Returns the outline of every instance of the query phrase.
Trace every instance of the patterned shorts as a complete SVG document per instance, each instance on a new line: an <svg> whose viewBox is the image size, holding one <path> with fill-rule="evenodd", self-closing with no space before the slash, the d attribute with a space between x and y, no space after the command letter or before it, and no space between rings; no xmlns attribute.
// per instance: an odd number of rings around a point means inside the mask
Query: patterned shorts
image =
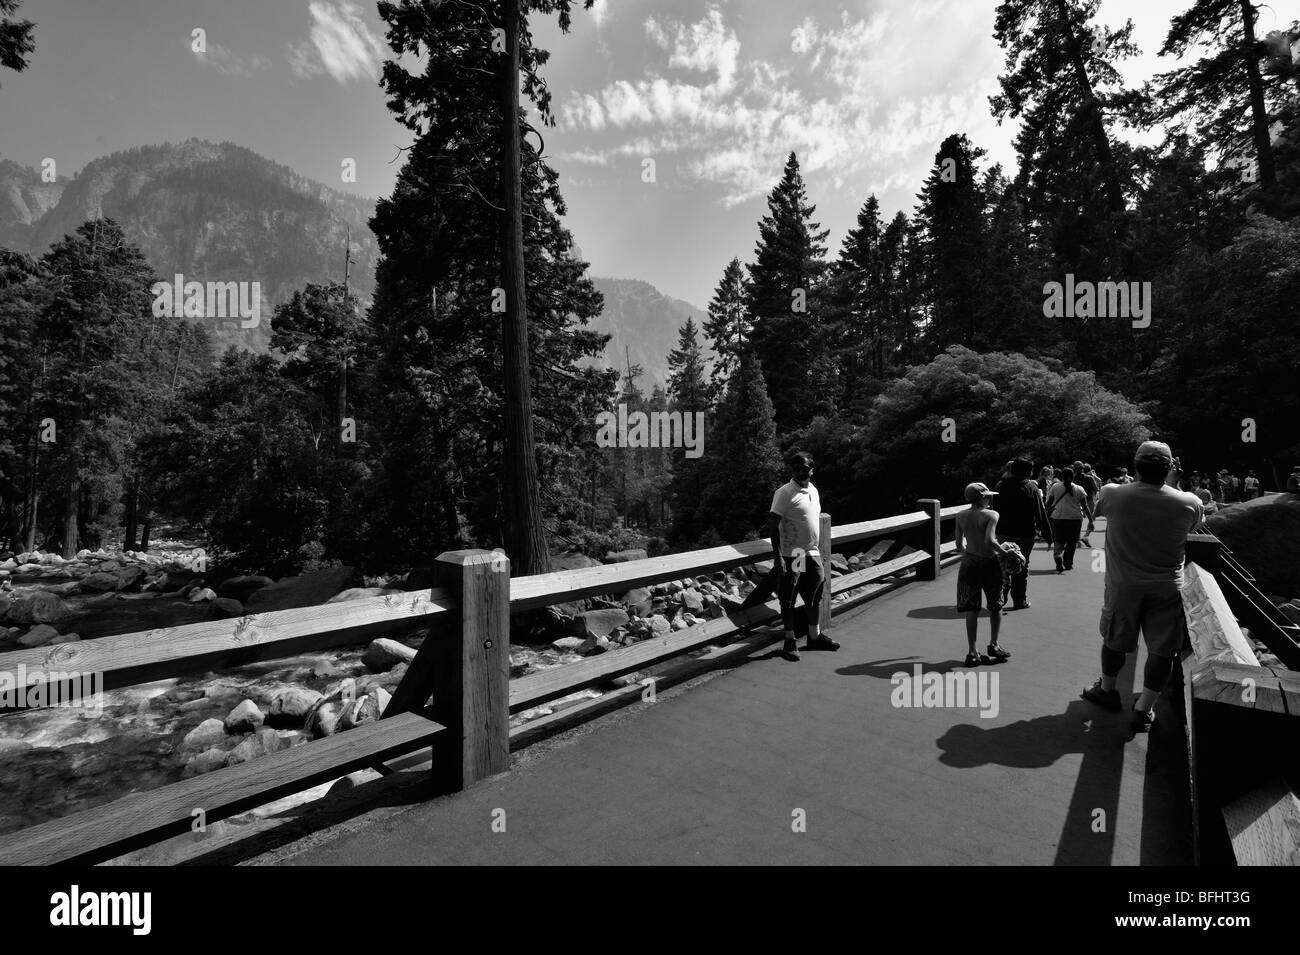
<svg viewBox="0 0 1300 955"><path fill-rule="evenodd" d="M958 613L978 612L981 608L981 593L986 600L989 611L1000 610L1004 604L1003 591L1003 573L1001 563L997 557L983 557L967 554L959 566L957 583Z"/></svg>

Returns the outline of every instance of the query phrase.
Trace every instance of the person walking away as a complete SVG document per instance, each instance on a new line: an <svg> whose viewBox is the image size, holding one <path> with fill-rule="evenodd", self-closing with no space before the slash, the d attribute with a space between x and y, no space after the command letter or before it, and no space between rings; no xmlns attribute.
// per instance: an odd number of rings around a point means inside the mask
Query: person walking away
<svg viewBox="0 0 1300 955"><path fill-rule="evenodd" d="M775 554L775 563L781 574L777 588L784 632L783 655L792 662L799 660L797 641L798 624L794 602L796 594L803 599L802 613L806 622L808 638L806 649L839 650L840 644L819 633L821 602L826 579L818 548L821 516L819 492L812 483L813 459L807 452L797 451L786 460L792 479L775 491L770 510L768 532Z"/></svg>
<svg viewBox="0 0 1300 955"><path fill-rule="evenodd" d="M1128 653L1135 652L1140 631L1147 647L1142 692L1134 704L1131 719L1134 732L1148 732L1154 724L1154 703L1169 679L1175 658L1186 640L1187 633L1181 593L1187 534L1202 520L1203 506L1195 496L1164 484L1174 461L1167 443L1147 440L1140 445L1133 461L1140 480L1130 486L1103 489L1096 513L1107 517L1105 594L1100 621L1101 647L1101 677L1080 695L1087 701L1118 712L1123 706L1116 684Z"/></svg>
<svg viewBox="0 0 1300 955"><path fill-rule="evenodd" d="M1004 608L1010 595L1013 610L1028 609L1031 605L1027 593L1029 555L1033 548L1036 530L1050 543L1051 532L1041 494L1035 481L1031 480L1032 462L1018 458L1012 463L1011 476L1000 481L995 492L998 497L998 533L1000 540L1016 544L1025 559L1025 568L1010 575L1004 575L1002 602Z"/></svg>
<svg viewBox="0 0 1300 955"><path fill-rule="evenodd" d="M1074 470L1068 467L1061 470L1061 483L1053 486L1047 506L1052 523L1053 557L1058 574L1073 569L1074 556L1085 514L1088 520L1089 532L1094 529L1092 505L1084 488L1074 482Z"/></svg>
<svg viewBox="0 0 1300 955"><path fill-rule="evenodd" d="M964 496L971 506L956 515L955 541L957 552L963 555L959 566L957 586L958 612L965 614L968 651L964 665L970 667L997 660L1006 660L1012 655L999 644L1003 587L1002 567L997 555L999 546L996 535L999 513L990 508L991 498L998 493L977 482L966 485ZM987 656L977 653L978 616L981 608L981 594L988 605L991 633Z"/></svg>
<svg viewBox="0 0 1300 955"><path fill-rule="evenodd" d="M1260 482L1253 469L1248 471L1243 483L1244 493L1244 500L1248 501L1253 499L1259 495L1260 489Z"/></svg>
<svg viewBox="0 0 1300 955"><path fill-rule="evenodd" d="M1082 463L1082 475L1076 467L1076 480L1088 495L1090 503L1095 511L1096 500L1102 484L1093 472L1091 464ZM1080 538L1080 543L1087 547L1092 547L1086 533Z"/></svg>

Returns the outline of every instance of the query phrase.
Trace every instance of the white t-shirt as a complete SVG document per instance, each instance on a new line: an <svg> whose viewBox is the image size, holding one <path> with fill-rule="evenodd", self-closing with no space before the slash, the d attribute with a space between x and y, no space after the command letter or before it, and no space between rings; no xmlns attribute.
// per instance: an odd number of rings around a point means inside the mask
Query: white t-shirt
<svg viewBox="0 0 1300 955"><path fill-rule="evenodd" d="M780 516L779 535L782 557L792 557L796 548L802 549L807 556L819 556L818 546L820 530L820 500L818 491L811 482L806 489L792 480L775 491L770 511Z"/></svg>

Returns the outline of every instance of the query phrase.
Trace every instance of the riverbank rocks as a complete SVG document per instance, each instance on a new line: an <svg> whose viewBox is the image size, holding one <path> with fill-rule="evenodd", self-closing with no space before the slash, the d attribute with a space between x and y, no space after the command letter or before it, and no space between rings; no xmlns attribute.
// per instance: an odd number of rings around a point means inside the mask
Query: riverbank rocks
<svg viewBox="0 0 1300 955"><path fill-rule="evenodd" d="M225 762L225 766L234 766L268 754L289 748L302 738L295 740L294 735L281 735L274 730L264 728L240 742L227 756Z"/></svg>
<svg viewBox="0 0 1300 955"><path fill-rule="evenodd" d="M258 613L320 605L358 582L355 568L343 566L323 569L294 577L285 578L255 591L244 604L248 613Z"/></svg>
<svg viewBox="0 0 1300 955"><path fill-rule="evenodd" d="M216 593L207 587L196 587L189 591L186 599L191 603L196 603L216 600Z"/></svg>
<svg viewBox="0 0 1300 955"><path fill-rule="evenodd" d="M218 597L212 601L208 609L207 620L215 620L236 618L244 615L244 608L240 602L232 598Z"/></svg>
<svg viewBox="0 0 1300 955"><path fill-rule="evenodd" d="M265 715L265 725L275 728L299 728L304 725L306 718L323 695L317 691L295 686L281 689L275 693Z"/></svg>
<svg viewBox="0 0 1300 955"><path fill-rule="evenodd" d="M599 637L607 637L612 631L628 622L630 616L624 609L609 609L589 610L575 617L573 623L573 631L576 636L583 639Z"/></svg>
<svg viewBox="0 0 1300 955"><path fill-rule="evenodd" d="M220 719L210 718L203 721L197 726L186 734L181 743L181 749L200 750L209 749L225 739L227 734L223 723Z"/></svg>
<svg viewBox="0 0 1300 955"><path fill-rule="evenodd" d="M401 663L409 663L416 655L416 650L390 638L380 638L371 642L364 654L361 661L370 671L376 673L389 670Z"/></svg>
<svg viewBox="0 0 1300 955"><path fill-rule="evenodd" d="M220 583L216 589L217 597L236 600L242 604L247 602L253 593L274 583L272 578L259 575L245 575L230 578Z"/></svg>
<svg viewBox="0 0 1300 955"><path fill-rule="evenodd" d="M34 648L53 643L61 635L54 627L42 624L32 628L16 640L17 644L25 648Z"/></svg>
<svg viewBox="0 0 1300 955"><path fill-rule="evenodd" d="M253 731L264 723L265 716L255 703L249 699L245 699L227 715L224 721L224 729L231 734L239 734Z"/></svg>
<svg viewBox="0 0 1300 955"><path fill-rule="evenodd" d="M0 595L0 616L4 617L10 624L18 625L55 624L67 619L72 612L68 605L59 597L46 591L35 590L20 593Z"/></svg>
<svg viewBox="0 0 1300 955"><path fill-rule="evenodd" d="M334 603L365 598L390 595L404 592L395 588L371 587L362 588L349 588L328 599L326 603Z"/></svg>
<svg viewBox="0 0 1300 955"><path fill-rule="evenodd" d="M620 596L619 601L633 615L643 617L651 613L653 600L651 592L648 588L640 587L626 592Z"/></svg>
<svg viewBox="0 0 1300 955"><path fill-rule="evenodd" d="M117 589L118 579L116 574L105 572L96 572L86 576L80 581L79 590L86 593L94 593L111 591Z"/></svg>
<svg viewBox="0 0 1300 955"><path fill-rule="evenodd" d="M1233 552L1233 556L1256 578L1257 586L1266 593L1283 595L1289 599L1300 596L1300 496L1293 494L1273 494L1224 508L1206 519L1209 529Z"/></svg>
<svg viewBox="0 0 1300 955"><path fill-rule="evenodd" d="M217 747L213 747L191 757L187 762L182 772L182 778L188 778L215 770L224 767L228 756L227 752Z"/></svg>

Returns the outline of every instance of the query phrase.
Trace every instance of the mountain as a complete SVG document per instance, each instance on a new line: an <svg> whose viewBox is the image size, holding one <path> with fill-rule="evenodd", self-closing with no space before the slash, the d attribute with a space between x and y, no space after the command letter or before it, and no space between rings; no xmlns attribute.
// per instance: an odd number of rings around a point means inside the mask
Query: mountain
<svg viewBox="0 0 1300 955"><path fill-rule="evenodd" d="M374 211L373 201L330 189L240 146L193 139L181 143L139 147L93 160L73 178L44 184L37 170L0 158L0 246L40 256L54 243L97 215L116 219L164 280L180 272L187 281L259 281L262 295L260 325L243 330L236 321L210 320L209 328L218 351L230 345L260 352L268 351L272 308L308 283L342 280L348 226L353 250L350 285L363 305L373 293L378 246L367 224ZM668 380L667 355L677 344L677 330L689 315L702 325L705 310L666 296L646 282L632 279L592 278L605 298L604 311L589 327L612 335L602 363L622 370L628 356L645 371L638 384L646 392Z"/></svg>
<svg viewBox="0 0 1300 955"><path fill-rule="evenodd" d="M164 280L180 272L187 281L259 281L262 299L259 326L243 330L236 321L207 319L217 349L232 345L256 351L267 351L272 308L308 282L342 281L348 228L353 248L352 287L363 303L372 294L377 245L367 223L374 210L373 201L330 189L237 145L192 139L179 144L138 147L94 160L71 180L42 184L38 172L0 159L0 244L39 256L54 243L97 215L116 219Z"/></svg>
<svg viewBox="0 0 1300 955"><path fill-rule="evenodd" d="M697 326L702 326L706 311L685 301L669 298L647 282L631 279L592 277L594 287L604 295L605 301L601 315L588 324L593 330L613 335L606 346L601 364L624 370L630 353L631 364L641 364L645 375L638 380L638 386L648 395L655 384L667 385L668 378L667 355L677 346L678 330L688 317L693 317Z"/></svg>

